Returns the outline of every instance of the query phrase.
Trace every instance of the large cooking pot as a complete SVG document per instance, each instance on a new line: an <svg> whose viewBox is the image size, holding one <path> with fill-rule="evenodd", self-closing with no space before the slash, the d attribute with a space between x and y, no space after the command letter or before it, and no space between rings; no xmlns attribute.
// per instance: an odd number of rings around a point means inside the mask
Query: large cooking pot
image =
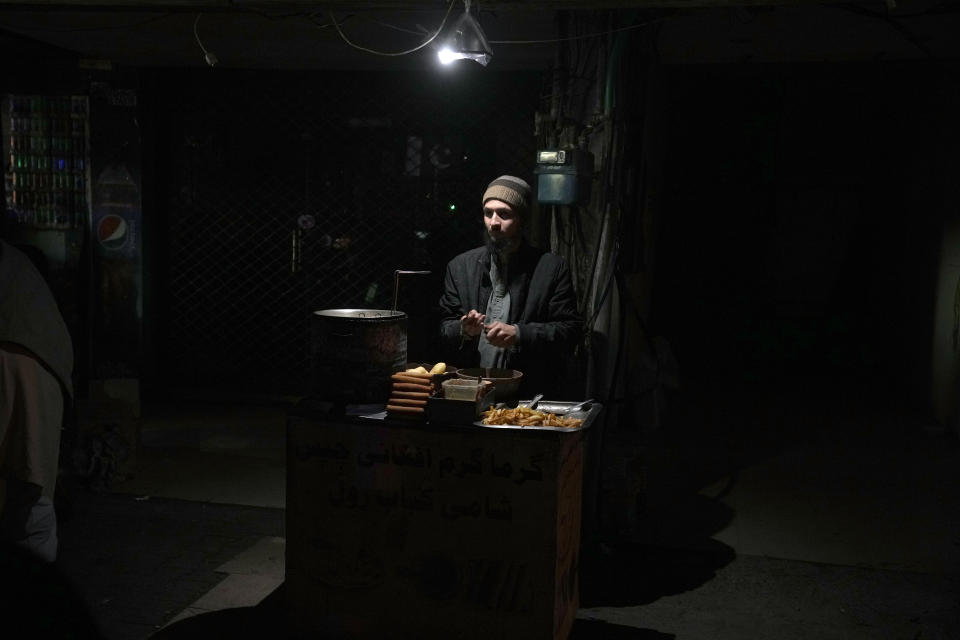
<svg viewBox="0 0 960 640"><path fill-rule="evenodd" d="M407 360L407 315L400 311L369 309L328 309L313 312L311 320L311 364L313 393L317 397L350 403L385 403L390 393L392 373L402 370Z"/></svg>

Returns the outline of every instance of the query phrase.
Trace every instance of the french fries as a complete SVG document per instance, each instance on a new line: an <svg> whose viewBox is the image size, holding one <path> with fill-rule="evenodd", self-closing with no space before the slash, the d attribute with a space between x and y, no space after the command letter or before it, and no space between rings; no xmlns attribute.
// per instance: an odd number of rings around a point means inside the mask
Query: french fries
<svg viewBox="0 0 960 640"><path fill-rule="evenodd" d="M483 424L492 425L529 426L543 426L567 428L573 428L583 424L583 419L562 416L524 407L519 407L514 409L489 409L483 412Z"/></svg>

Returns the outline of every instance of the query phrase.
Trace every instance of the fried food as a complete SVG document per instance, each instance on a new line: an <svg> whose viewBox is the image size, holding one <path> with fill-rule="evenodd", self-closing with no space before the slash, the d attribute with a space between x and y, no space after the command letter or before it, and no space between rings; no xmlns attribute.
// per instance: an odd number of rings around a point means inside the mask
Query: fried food
<svg viewBox="0 0 960 640"><path fill-rule="evenodd" d="M438 362L432 366L429 370L423 366L419 366L415 368L406 369L403 373L419 375L436 375L446 373L446 363L442 362Z"/></svg>
<svg viewBox="0 0 960 640"><path fill-rule="evenodd" d="M427 399L431 394L425 391L404 391L396 390L391 392L391 397L405 398L412 399Z"/></svg>
<svg viewBox="0 0 960 640"><path fill-rule="evenodd" d="M425 407L409 406L405 406L388 404L386 408L388 413L412 416L422 416L425 412Z"/></svg>
<svg viewBox="0 0 960 640"><path fill-rule="evenodd" d="M433 389L429 384L425 385L406 382L394 381L391 388L398 391L419 392L429 392Z"/></svg>
<svg viewBox="0 0 960 640"><path fill-rule="evenodd" d="M394 406L402 406L425 407L427 404L427 399L406 398L391 396L386 404Z"/></svg>
<svg viewBox="0 0 960 640"><path fill-rule="evenodd" d="M415 374L403 372L399 372L391 375L392 382L401 383L410 383L417 384L428 387L431 385L431 379L429 374Z"/></svg>
<svg viewBox="0 0 960 640"><path fill-rule="evenodd" d="M489 409L483 412L483 424L492 425L529 426L543 426L567 428L573 428L579 426L583 423L583 419L562 416L525 407L520 407L513 409Z"/></svg>

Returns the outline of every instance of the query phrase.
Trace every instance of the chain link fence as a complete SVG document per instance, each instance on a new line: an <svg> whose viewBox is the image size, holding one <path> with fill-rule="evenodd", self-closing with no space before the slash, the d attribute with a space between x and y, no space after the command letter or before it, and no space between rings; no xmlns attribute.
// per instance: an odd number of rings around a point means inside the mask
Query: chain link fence
<svg viewBox="0 0 960 640"><path fill-rule="evenodd" d="M430 269L430 276L411 276L401 282L398 307L410 315L408 354L414 360L431 360L435 353L438 301L445 261L483 241L479 200L484 186L495 176L510 172L530 179L535 156L534 116L542 86L540 73L495 73L463 67L456 75L432 76L428 73L338 72L157 72L156 89L159 182L163 250L159 276L162 299L158 348L160 372L172 389L223 390L295 395L309 391L309 317L313 310L332 308L391 308L394 269Z"/></svg>

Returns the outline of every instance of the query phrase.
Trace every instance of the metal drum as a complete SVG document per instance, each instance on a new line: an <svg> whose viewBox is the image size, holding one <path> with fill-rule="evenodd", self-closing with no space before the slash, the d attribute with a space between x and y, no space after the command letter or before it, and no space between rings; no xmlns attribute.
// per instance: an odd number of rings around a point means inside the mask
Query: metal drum
<svg viewBox="0 0 960 640"><path fill-rule="evenodd" d="M402 370L407 360L407 314L399 311L368 309L327 309L313 312L311 320L311 361L313 392L316 397L350 403L385 403L390 394L392 373Z"/></svg>

